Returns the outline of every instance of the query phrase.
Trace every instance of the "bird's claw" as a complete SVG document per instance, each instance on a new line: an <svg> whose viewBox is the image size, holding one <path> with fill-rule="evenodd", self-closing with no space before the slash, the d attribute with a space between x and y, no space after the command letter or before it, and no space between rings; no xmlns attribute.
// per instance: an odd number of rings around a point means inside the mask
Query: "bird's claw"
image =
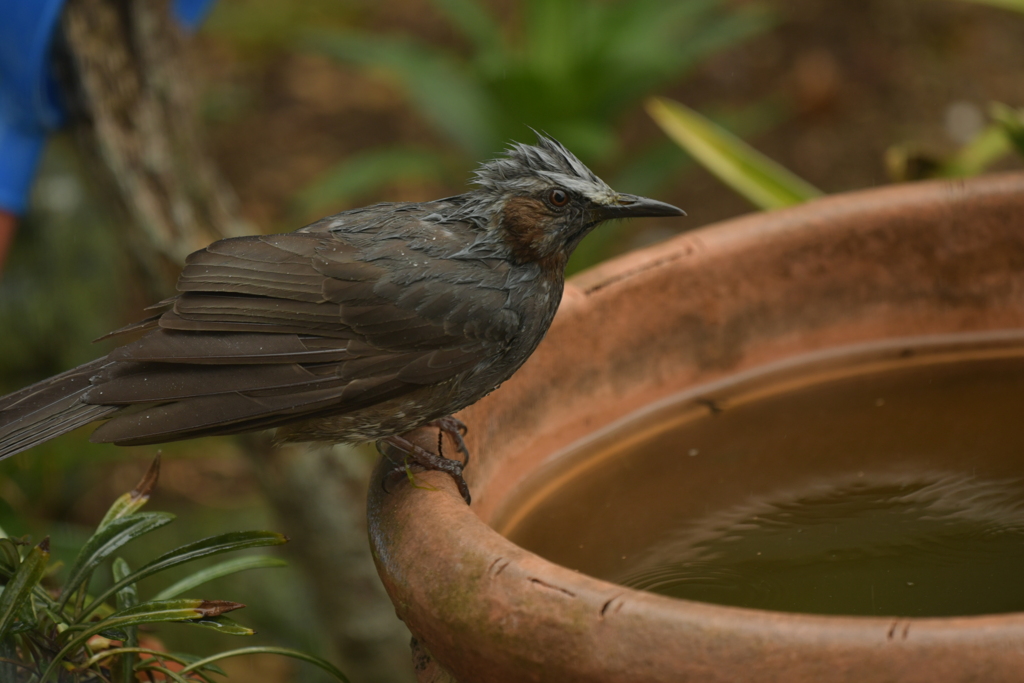
<svg viewBox="0 0 1024 683"><path fill-rule="evenodd" d="M469 465L470 454L463 437L468 433L468 426L460 420L452 416L448 416L432 421L426 425L438 427L441 433L446 434L453 440L456 446L456 450L464 456L462 464L463 468Z"/></svg>
<svg viewBox="0 0 1024 683"><path fill-rule="evenodd" d="M451 476L466 503L470 505L471 497L468 486L463 476L464 463L432 453L402 436L398 435L381 439L378 443L378 450L385 451L380 446L382 441L407 456L409 461L426 469L445 472ZM407 463L401 465L394 468L382 481L382 486L387 493L386 481L397 472L407 470Z"/></svg>

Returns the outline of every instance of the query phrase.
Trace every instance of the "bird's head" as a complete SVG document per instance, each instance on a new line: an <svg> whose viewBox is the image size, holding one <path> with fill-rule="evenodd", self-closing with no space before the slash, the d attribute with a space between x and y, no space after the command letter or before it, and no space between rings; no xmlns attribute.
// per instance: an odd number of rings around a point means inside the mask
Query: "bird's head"
<svg viewBox="0 0 1024 683"><path fill-rule="evenodd" d="M537 145L514 143L503 157L486 162L479 167L474 180L479 188L473 192L489 209L488 228L499 231L501 239L507 243L514 258L524 262L537 262L560 270L580 241L600 222L614 218L673 216L684 215L683 211L672 205L646 198L614 191L561 144L552 138L538 134Z"/></svg>

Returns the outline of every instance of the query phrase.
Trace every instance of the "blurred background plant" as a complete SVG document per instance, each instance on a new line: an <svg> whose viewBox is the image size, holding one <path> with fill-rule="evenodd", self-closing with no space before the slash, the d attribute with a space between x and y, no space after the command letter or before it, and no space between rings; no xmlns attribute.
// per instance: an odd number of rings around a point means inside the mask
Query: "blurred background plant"
<svg viewBox="0 0 1024 683"><path fill-rule="evenodd" d="M726 130L683 104L660 98L651 98L646 105L647 111L662 130L699 163L725 184L759 208L772 209L796 204L821 196L822 192ZM997 101L989 106L989 125L981 125L984 115L975 104L958 101L947 110L947 125L953 137L967 140L961 147L943 156L930 153L914 142L899 143L886 149L884 160L889 177L896 182L934 178L953 178L979 175L1013 153L1024 156L1024 109L1015 109ZM1024 0L963 0L1012 10L1024 14Z"/></svg>
<svg viewBox="0 0 1024 683"><path fill-rule="evenodd" d="M774 209L801 203L821 196L822 192L728 131L680 103L660 98L653 98L647 102L647 111L664 132L706 169L756 207L763 209ZM991 124L976 133L970 141L944 158L930 156L908 144L895 145L886 151L885 161L888 172L895 182L932 178L959 178L979 175L1014 152L1024 158L1024 109L1016 110L1000 103L992 103L990 111Z"/></svg>
<svg viewBox="0 0 1024 683"><path fill-rule="evenodd" d="M748 212L753 204L684 153L652 120L642 105L650 94L687 105L742 146L749 145L800 180L801 198L891 182L885 152L894 145L911 145L929 159L947 160L1008 113L987 120L992 100L1018 111L1024 104L1024 17L977 2L942 0L732 0L658 3L603 0L517 3L510 0L303 0L220 0L190 49L211 152L240 197L244 217L265 232L291 230L326 213L374 201L418 201L462 192L471 166L512 139L530 140L527 124L562 137L622 190L649 192L688 210L688 228ZM361 644L347 630L354 622L372 636L393 627L393 609L370 600L370 578L348 583L322 576L322 568L368 561L364 530L353 547L338 544L339 528L361 525L338 501L362 505L357 485L323 487L351 469L353 483L372 465L373 452L336 449L319 456L258 465L235 440L211 439L164 445L163 476L153 501L180 520L123 548L128 566L139 567L168 548L240 528L280 528L288 531L290 566L266 572L248 572L210 582L210 594L249 603L245 618L262 644L308 650L337 663L359 682L412 680L406 636L392 649L357 655ZM6 392L100 355L106 348L89 340L136 318L149 303L136 255L115 227L126 219L93 184L94 169L83 166L67 136L54 139L0 284L0 390ZM137 480L139 458L153 458L156 447L118 448L91 444L80 432L0 463L0 526L13 535L51 536L51 554L69 564L103 518L109 501ZM484 105L474 116L473 143L420 97L456 98L442 86L424 95L411 79L416 69L465 82ZM587 243L576 268L673 235L673 225L653 221L618 228ZM232 678L265 682L331 680L306 667L299 673L286 659L256 657L223 662ZM184 627L160 633L171 651L199 651L221 635ZM331 50L335 42L394 53L378 62ZM1002 137L988 170L1024 168L1006 144ZM632 44L617 43L616 21L632 27ZM658 56L666 62L643 72L642 65ZM494 31L496 43L481 44L483 30ZM335 602L343 593L358 597L346 607ZM401 65L411 55L424 55L423 64ZM292 533L303 514L306 534ZM635 27L655 21L652 35ZM548 45L535 56L529 45Z"/></svg>
<svg viewBox="0 0 1024 683"><path fill-rule="evenodd" d="M516 29L510 32L490 8L477 0L431 0L434 7L450 23L463 49L436 45L411 36L373 35L353 30L313 30L301 38L300 45L400 82L417 112L451 143L443 150L406 146L385 145L345 159L302 191L298 198L303 211L322 209L366 195L398 175L412 180L440 176L454 183L467 176L475 165L500 153L510 140L531 140L529 127L552 134L616 187L640 194L656 193L686 158L661 141L641 150L631 149L616 135L620 117L656 89L681 80L700 63L772 26L771 14L759 4L747 3L731 7L719 0L609 2L605 0L526 0L511 19ZM569 272L594 261L615 235L615 224L600 227L576 256Z"/></svg>

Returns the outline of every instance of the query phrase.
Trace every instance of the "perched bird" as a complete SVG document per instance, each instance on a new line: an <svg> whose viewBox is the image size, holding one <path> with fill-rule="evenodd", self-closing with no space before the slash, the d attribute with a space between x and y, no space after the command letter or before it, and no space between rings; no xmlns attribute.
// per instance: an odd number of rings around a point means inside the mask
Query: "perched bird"
<svg viewBox="0 0 1024 683"><path fill-rule="evenodd" d="M111 334L142 333L139 337L99 359L0 398L0 459L101 419L92 441L134 445L276 428L280 441L359 442L383 440L422 466L451 473L468 502L461 461L433 455L401 435L431 422L452 435L461 448L462 424L450 416L494 390L522 365L544 337L561 300L566 262L581 240L601 221L615 218L682 215L682 210L663 202L615 192L556 140L539 134L537 145L513 144L503 157L481 164L475 175L476 188L464 194L422 203L384 203L331 215L292 233L223 239L189 256L177 284L178 295L158 305L164 312Z"/></svg>

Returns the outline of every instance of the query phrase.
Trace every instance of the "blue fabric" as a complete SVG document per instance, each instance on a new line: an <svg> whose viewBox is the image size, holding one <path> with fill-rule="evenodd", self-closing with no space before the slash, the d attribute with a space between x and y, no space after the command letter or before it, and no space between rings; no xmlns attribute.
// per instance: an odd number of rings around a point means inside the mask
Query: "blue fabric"
<svg viewBox="0 0 1024 683"><path fill-rule="evenodd" d="M213 3L213 0L176 0L173 8L175 17L183 26L190 30L196 30L205 18Z"/></svg>
<svg viewBox="0 0 1024 683"><path fill-rule="evenodd" d="M59 101L57 87L49 73L49 48L54 27L58 19L63 0L8 0L4 4L4 16L0 22L0 207L16 213L23 213L47 132L61 125L64 117Z"/></svg>
<svg viewBox="0 0 1024 683"><path fill-rule="evenodd" d="M46 138L50 132L61 126L65 120L58 87L51 72L50 47L64 0L4 0L0 5L0 209L22 214L27 206L29 193ZM194 29L200 24L214 0L175 0L174 15L186 28Z"/></svg>

